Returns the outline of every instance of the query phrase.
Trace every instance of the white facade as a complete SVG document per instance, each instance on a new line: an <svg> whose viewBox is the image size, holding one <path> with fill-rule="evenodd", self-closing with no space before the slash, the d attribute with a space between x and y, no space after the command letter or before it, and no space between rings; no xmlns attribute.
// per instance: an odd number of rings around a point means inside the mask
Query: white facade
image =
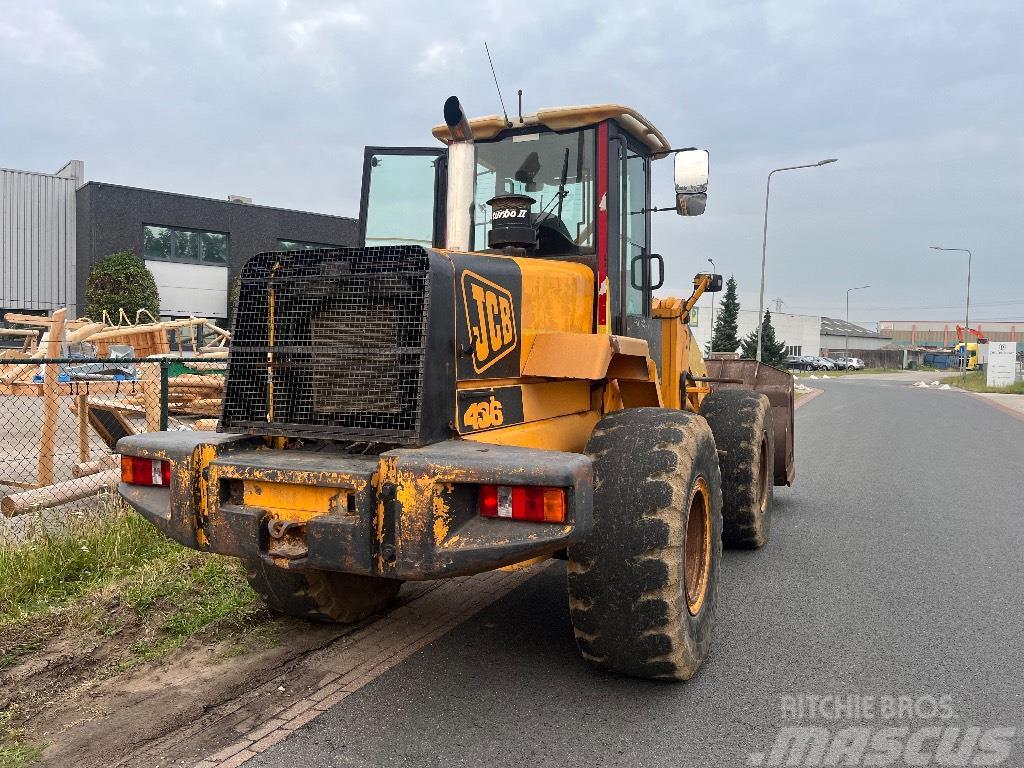
<svg viewBox="0 0 1024 768"><path fill-rule="evenodd" d="M71 161L54 174L0 169L0 308L20 310L49 310L59 306L68 306L69 317L77 317L76 296L76 190L84 181L84 164L80 161Z"/></svg>
<svg viewBox="0 0 1024 768"><path fill-rule="evenodd" d="M161 316L202 316L212 318L227 318L228 268L217 266L146 260L145 265L152 272L159 294Z"/></svg>
<svg viewBox="0 0 1024 768"><path fill-rule="evenodd" d="M777 340L786 342L788 354L805 355L819 355L820 328L821 318L816 315L802 315L783 313L771 313L771 320ZM691 329L702 350L706 350L712 331L710 306L700 306L695 323L691 322ZM757 329L757 310L742 310L739 312L737 337L741 340L752 330ZM716 315L721 307L715 306ZM720 352L734 350L714 350Z"/></svg>

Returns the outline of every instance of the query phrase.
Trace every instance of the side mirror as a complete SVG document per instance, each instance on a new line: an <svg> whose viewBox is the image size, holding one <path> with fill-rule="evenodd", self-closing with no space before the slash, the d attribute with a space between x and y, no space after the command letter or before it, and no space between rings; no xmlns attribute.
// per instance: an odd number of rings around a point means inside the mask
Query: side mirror
<svg viewBox="0 0 1024 768"><path fill-rule="evenodd" d="M697 286L702 278L706 276L710 277L708 285L705 289L704 293L716 293L721 291L723 286L723 279L721 274L698 273L694 279L694 285Z"/></svg>
<svg viewBox="0 0 1024 768"><path fill-rule="evenodd" d="M707 150L682 150L675 154L674 174L677 212L681 215L688 216L700 215L705 211L709 176L709 154Z"/></svg>

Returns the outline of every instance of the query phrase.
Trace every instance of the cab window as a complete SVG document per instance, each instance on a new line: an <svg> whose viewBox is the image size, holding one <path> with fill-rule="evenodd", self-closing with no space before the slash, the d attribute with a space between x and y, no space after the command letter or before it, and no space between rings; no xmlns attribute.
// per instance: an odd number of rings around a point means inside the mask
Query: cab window
<svg viewBox="0 0 1024 768"><path fill-rule="evenodd" d="M571 244L583 251L593 249L595 233L594 169L595 159L595 130L590 129L563 133L541 131L515 134L493 141L476 143L476 181L473 211L474 223L474 248L486 248L488 233L491 227L489 200L495 196L508 193L526 194L534 200L532 208L535 221L545 220L560 231Z"/></svg>
<svg viewBox="0 0 1024 768"><path fill-rule="evenodd" d="M443 150L408 148L367 148L364 161L360 222L363 246L416 245L430 247L434 244L437 215L438 164Z"/></svg>
<svg viewBox="0 0 1024 768"><path fill-rule="evenodd" d="M644 290L634 286L633 274L637 285L645 285L645 268L643 257L647 250L647 189L648 159L629 150L623 163L623 199L621 207L621 236L620 263L626 287L626 314L636 316L644 315Z"/></svg>

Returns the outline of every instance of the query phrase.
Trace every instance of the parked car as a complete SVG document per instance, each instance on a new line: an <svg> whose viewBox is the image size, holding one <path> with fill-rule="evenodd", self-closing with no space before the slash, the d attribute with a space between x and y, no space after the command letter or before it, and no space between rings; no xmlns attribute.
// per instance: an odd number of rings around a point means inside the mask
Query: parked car
<svg viewBox="0 0 1024 768"><path fill-rule="evenodd" d="M841 370L846 369L846 365L842 358L838 359L828 357L824 357L821 359L830 363L834 366L833 370Z"/></svg>
<svg viewBox="0 0 1024 768"><path fill-rule="evenodd" d="M803 356L788 356L786 360L786 368L789 370L801 370L805 371L810 370L816 370L815 364L807 358Z"/></svg>
<svg viewBox="0 0 1024 768"><path fill-rule="evenodd" d="M830 371L836 369L836 365L832 362L824 358L817 356L806 356L807 360L811 361L814 369L821 371Z"/></svg>
<svg viewBox="0 0 1024 768"><path fill-rule="evenodd" d="M845 368L849 369L862 370L866 367L864 362L861 358L850 357L848 358L840 358L839 360L843 362Z"/></svg>

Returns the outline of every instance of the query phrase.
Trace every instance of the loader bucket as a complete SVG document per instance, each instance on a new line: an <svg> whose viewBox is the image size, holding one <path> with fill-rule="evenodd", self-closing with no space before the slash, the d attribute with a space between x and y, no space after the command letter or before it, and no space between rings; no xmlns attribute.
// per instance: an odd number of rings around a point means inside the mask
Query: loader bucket
<svg viewBox="0 0 1024 768"><path fill-rule="evenodd" d="M707 372L706 376L713 391L720 389L751 389L767 396L772 408L774 428L774 485L792 486L795 477L794 438L794 377L789 373L753 360L739 359L710 359L705 361Z"/></svg>

